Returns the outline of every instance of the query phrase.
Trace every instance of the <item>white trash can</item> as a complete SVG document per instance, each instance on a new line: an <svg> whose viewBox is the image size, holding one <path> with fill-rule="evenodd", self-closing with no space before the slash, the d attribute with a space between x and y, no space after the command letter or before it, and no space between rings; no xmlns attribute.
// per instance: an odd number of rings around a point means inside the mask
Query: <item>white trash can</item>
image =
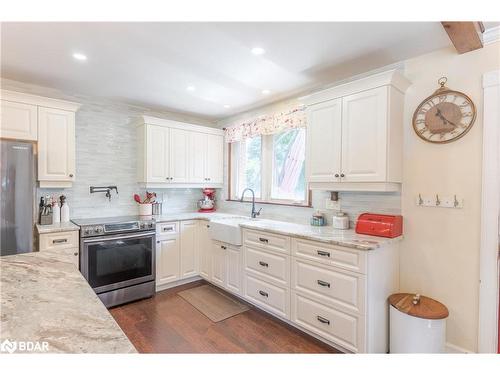
<svg viewBox="0 0 500 375"><path fill-rule="evenodd" d="M398 293L389 296L390 310L390 353L443 353L445 349L446 329L446 319L449 314L448 310L445 305L435 300L428 297L406 293Z"/></svg>

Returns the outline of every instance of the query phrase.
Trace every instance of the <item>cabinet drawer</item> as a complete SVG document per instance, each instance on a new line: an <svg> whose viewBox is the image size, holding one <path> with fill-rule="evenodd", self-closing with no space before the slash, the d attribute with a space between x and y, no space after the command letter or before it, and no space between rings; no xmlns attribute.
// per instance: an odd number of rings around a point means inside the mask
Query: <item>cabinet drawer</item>
<svg viewBox="0 0 500 375"><path fill-rule="evenodd" d="M347 271L316 265L312 262L301 260L293 257L292 262L292 288L314 298L319 299L328 304L338 305L344 309L348 309L357 314L364 314L365 304L365 276Z"/></svg>
<svg viewBox="0 0 500 375"><path fill-rule="evenodd" d="M78 237L78 231L73 231L69 232L58 232L52 233L40 234L39 241L40 239L39 249L40 251L49 250L63 249L74 248L79 248Z"/></svg>
<svg viewBox="0 0 500 375"><path fill-rule="evenodd" d="M265 309L270 311L282 317L289 319L289 290L283 287L279 287L266 282L247 274L245 277L245 296L251 301Z"/></svg>
<svg viewBox="0 0 500 375"><path fill-rule="evenodd" d="M362 316L353 315L345 313L307 298L302 295L292 291L292 321L298 325L303 327L312 332L353 352L364 351L363 335L364 319Z"/></svg>
<svg viewBox="0 0 500 375"><path fill-rule="evenodd" d="M250 247L246 247L245 252L245 267L247 271L256 273L262 276L263 275L278 283L283 284L287 286L289 279L289 256L278 254L274 254Z"/></svg>
<svg viewBox="0 0 500 375"><path fill-rule="evenodd" d="M170 222L166 223L161 223L157 224L157 234L158 236L169 235L177 235L179 232L179 223L177 222Z"/></svg>
<svg viewBox="0 0 500 375"><path fill-rule="evenodd" d="M285 253L289 254L290 246L290 238L286 236L250 230L244 230L244 244L254 247L265 249L271 251L275 251L281 253Z"/></svg>
<svg viewBox="0 0 500 375"><path fill-rule="evenodd" d="M349 249L347 248L326 244L319 242L300 239L293 239L292 244L292 255L300 258L317 261L329 265L361 273L366 273L366 252L362 250Z"/></svg>

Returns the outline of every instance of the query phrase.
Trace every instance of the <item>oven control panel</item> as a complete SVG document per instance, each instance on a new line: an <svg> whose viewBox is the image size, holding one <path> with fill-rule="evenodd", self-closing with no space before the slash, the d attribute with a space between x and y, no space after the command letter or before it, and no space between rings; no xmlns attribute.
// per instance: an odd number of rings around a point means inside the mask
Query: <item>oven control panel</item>
<svg viewBox="0 0 500 375"><path fill-rule="evenodd" d="M152 220L146 220L142 221L138 221L124 222L112 223L96 225L86 225L80 226L80 237L89 237L122 233L130 232L134 231L137 232L149 230L153 230L155 227L155 222Z"/></svg>

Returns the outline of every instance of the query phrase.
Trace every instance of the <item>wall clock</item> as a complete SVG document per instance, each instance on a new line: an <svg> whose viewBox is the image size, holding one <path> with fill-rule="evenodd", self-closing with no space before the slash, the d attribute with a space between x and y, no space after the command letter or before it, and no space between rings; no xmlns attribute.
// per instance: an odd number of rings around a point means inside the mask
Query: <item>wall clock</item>
<svg viewBox="0 0 500 375"><path fill-rule="evenodd" d="M445 86L447 78L442 76L438 81L440 87L431 95L422 101L416 110L413 116L413 127L417 135L424 140L433 143L448 143L456 140L464 136L470 129L473 125L476 117L476 109L474 104L470 98L462 92L451 90Z"/></svg>

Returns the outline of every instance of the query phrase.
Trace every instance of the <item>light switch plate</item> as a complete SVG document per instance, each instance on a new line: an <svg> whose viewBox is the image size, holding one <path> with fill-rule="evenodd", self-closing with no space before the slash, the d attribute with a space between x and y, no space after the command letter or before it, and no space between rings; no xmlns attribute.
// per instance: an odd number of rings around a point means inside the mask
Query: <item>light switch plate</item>
<svg viewBox="0 0 500 375"><path fill-rule="evenodd" d="M325 202L325 208L329 210L340 210L340 201L335 201L328 199L326 199Z"/></svg>

